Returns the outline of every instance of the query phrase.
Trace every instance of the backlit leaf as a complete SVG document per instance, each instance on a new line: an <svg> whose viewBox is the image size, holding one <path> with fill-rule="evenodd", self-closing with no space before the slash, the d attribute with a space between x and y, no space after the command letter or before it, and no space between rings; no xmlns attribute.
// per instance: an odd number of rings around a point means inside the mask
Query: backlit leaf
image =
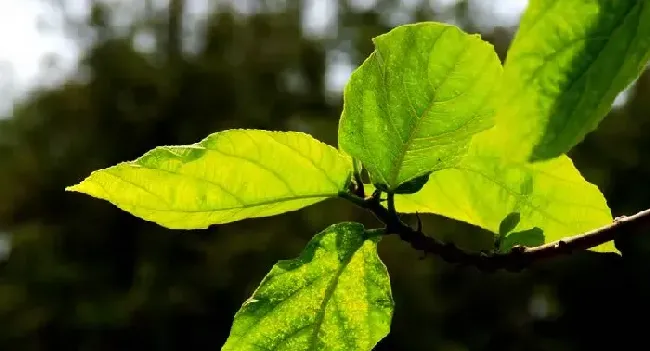
<svg viewBox="0 0 650 351"><path fill-rule="evenodd" d="M395 196L396 211L404 213L434 213L476 225L498 234L502 221L513 212L519 213L520 219L516 226L519 232L537 227L543 231L546 242L554 241L564 237L578 234L607 224L612 222L611 212L604 197L597 187L584 179L567 156L542 162L530 163L502 157L496 148L501 139L493 129L476 136L469 153L462 163L453 168L433 173L428 183L416 194ZM613 243L609 242L593 249L597 251L615 251Z"/></svg>
<svg viewBox="0 0 650 351"><path fill-rule="evenodd" d="M406 182L430 172L451 167L463 157L472 135L493 126L493 93L500 77L501 64L491 45L484 41L477 35L470 35L453 26L437 23L425 22L412 25L400 26L374 39L376 49L370 56L352 75L345 89L344 107L339 126L339 144L342 149L361 161L369 173L374 184L381 184L391 191Z"/></svg>
<svg viewBox="0 0 650 351"><path fill-rule="evenodd" d="M258 130L228 130L212 134L202 141L194 145L157 147L136 160L93 172L90 176L78 184L67 188L67 190L85 193L110 202L122 209L146 220L152 221L169 228L180 229L192 229L205 228L213 224L226 223L252 217L266 217L298 209L337 195L339 191L345 190L351 179L352 165L349 157L343 156L334 148L318 141L307 134L295 132L277 132Z"/></svg>
<svg viewBox="0 0 650 351"><path fill-rule="evenodd" d="M356 223L340 223L331 226L313 238L298 258L277 263L235 316L230 336L222 349L236 351L279 350L296 351L319 350L345 351L372 350L376 343L388 334L394 305L391 293L388 272L377 254L377 243L380 237L367 237L363 225Z"/></svg>
<svg viewBox="0 0 650 351"><path fill-rule="evenodd" d="M503 136L508 139L505 148L512 157L534 160L550 159L567 152L597 126L609 111L616 96L634 80L644 68L650 56L650 2L634 0L530 0L517 33L508 52L503 75L503 96L497 114L497 128L503 129Z"/></svg>

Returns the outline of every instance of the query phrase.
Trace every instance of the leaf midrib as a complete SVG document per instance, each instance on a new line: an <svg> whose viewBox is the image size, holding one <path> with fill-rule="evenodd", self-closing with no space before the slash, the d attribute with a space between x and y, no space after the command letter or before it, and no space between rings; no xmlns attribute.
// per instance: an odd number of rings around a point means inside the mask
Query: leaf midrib
<svg viewBox="0 0 650 351"><path fill-rule="evenodd" d="M393 164L389 177L390 177L389 186L399 186L399 184L394 184L399 174L399 171L403 164L406 153L410 146L413 142L416 134L416 131L420 126L424 117L433 105L435 101L435 89L425 110L419 118L412 103L406 94L409 105L413 112L413 116L415 119L415 125L409 131L406 139L403 143L397 159ZM436 44L445 33L453 27L445 27L440 33L436 39L432 44L434 48ZM384 73L385 65L380 71L384 77ZM443 85L445 80L440 85L439 83L438 88ZM428 84L428 76L426 80ZM401 84L405 84L403 80ZM378 54L379 50L377 50Z"/></svg>
<svg viewBox="0 0 650 351"><path fill-rule="evenodd" d="M361 241L360 246L355 249L353 253L349 254L347 258L343 261L341 263L339 268L333 276L325 292L325 296L322 302L318 312L310 340L309 344L310 346L309 350L314 350L316 346L316 342L318 338L318 334L319 332L325 317L325 311L328 304L332 298L339 282L339 279L345 270L355 254L362 248L364 241Z"/></svg>
<svg viewBox="0 0 650 351"><path fill-rule="evenodd" d="M605 40L597 55L594 56L583 70L573 79L565 90L567 93L571 91L576 83L584 78L588 73L592 72L593 64L598 60L609 43L613 33L619 31L624 24L627 18L638 5L643 6L642 1L631 6L626 12L622 13L618 21L612 28L609 36L595 36L591 37L587 36L574 39L564 43L561 48L544 57L544 62L531 73L521 85L528 87L510 95L507 105L513 105L513 101L529 90L530 82L538 78L539 73L550 64L554 62L552 59L559 54L571 48L577 43L589 40ZM562 119L562 126L559 128L561 132L557 133L551 138L547 138L545 144L552 144L564 133L568 125L569 119ZM540 15L538 19L529 27L525 34L529 34L537 25L546 14L551 12L553 8L560 1L556 1L555 3ZM535 123L532 123L524 136L530 136L537 134L534 130ZM582 96L577 103L572 104L574 110L581 106ZM504 69L508 69L509 65L513 65L512 59L506 62ZM520 105L517 111L521 111L524 107ZM572 115L572 112L566 115ZM606 90L603 95L607 94Z"/></svg>
<svg viewBox="0 0 650 351"><path fill-rule="evenodd" d="M326 193L303 195L291 195L291 197L286 197L262 201L255 203L243 203L239 206L228 207L213 209L196 210L182 209L176 209L172 208L168 209L154 208L131 203L127 203L120 200L120 204L149 211L164 212L193 213L218 212L250 208L269 205L296 200L316 198L329 198L338 195L338 192ZM91 180L86 180L90 183L93 183L102 188L106 194L110 194L104 187L102 184ZM138 186L144 191L152 196L159 197L158 195L145 188ZM121 177L111 174L111 175L116 177L123 181L125 181ZM108 200L113 197L107 196Z"/></svg>

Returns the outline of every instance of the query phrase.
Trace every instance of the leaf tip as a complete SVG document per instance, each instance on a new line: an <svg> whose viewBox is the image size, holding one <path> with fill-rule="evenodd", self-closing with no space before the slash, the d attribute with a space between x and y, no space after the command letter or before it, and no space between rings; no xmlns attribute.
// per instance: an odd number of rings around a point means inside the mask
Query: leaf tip
<svg viewBox="0 0 650 351"><path fill-rule="evenodd" d="M69 192L81 192L80 187L81 189L81 185L84 182L79 183L74 185L68 186L65 187L64 191Z"/></svg>
<svg viewBox="0 0 650 351"><path fill-rule="evenodd" d="M72 192L86 194L95 197L102 197L98 195L102 192L95 190L95 185L93 181L89 177L83 180L76 184L67 186L64 189L65 192Z"/></svg>

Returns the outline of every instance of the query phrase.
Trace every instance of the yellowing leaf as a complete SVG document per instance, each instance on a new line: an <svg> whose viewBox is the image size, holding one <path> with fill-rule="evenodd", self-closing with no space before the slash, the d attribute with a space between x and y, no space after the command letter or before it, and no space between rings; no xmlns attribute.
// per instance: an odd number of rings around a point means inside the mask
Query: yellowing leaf
<svg viewBox="0 0 650 351"><path fill-rule="evenodd" d="M350 181L352 167L351 160L332 147L324 144L303 133L254 130L228 130L212 134L198 144L183 146L165 146L156 148L134 161L121 163L106 169L95 171L79 184L67 188L67 190L85 193L110 202L134 215L169 228L180 229L192 229L205 228L213 224L227 223L247 218L270 216L302 208L338 194Z"/></svg>
<svg viewBox="0 0 650 351"><path fill-rule="evenodd" d="M419 193L395 196L396 211L404 213L434 213L476 225L499 234L501 221L513 213L519 213L520 219L515 228L519 231L540 228L547 242L578 234L611 223L613 219L604 197L597 187L584 179L566 155L542 162L532 163L505 158L496 151L500 140L493 129L476 136L468 155L462 162L452 169L443 170L432 174L429 181ZM595 251L615 251L612 242L597 247Z"/></svg>

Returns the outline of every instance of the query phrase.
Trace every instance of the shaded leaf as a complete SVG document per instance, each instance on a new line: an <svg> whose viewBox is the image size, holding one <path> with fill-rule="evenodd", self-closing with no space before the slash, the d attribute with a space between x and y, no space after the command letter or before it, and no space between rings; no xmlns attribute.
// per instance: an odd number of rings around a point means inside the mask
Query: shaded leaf
<svg viewBox="0 0 650 351"><path fill-rule="evenodd" d="M406 182L405 182L398 186L395 190L395 194L409 194L416 193L422 189L425 184L429 181L430 175L432 173L428 172L423 175Z"/></svg>
<svg viewBox="0 0 650 351"><path fill-rule="evenodd" d="M634 80L644 68L650 56L650 1L594 0L561 1L557 0L531 0L524 14L518 31L510 47L504 68L502 101L497 113L497 128L503 129L503 136L508 139L505 147L512 157L535 160L553 158L567 152L584 138L587 133L593 131L609 111L616 96Z"/></svg>
<svg viewBox="0 0 650 351"><path fill-rule="evenodd" d="M535 227L530 229L516 232L509 233L502 239L500 244L499 251L505 253L509 252L514 246L521 246L532 247L539 246L545 243L545 239L544 232L539 228Z"/></svg>
<svg viewBox="0 0 650 351"><path fill-rule="evenodd" d="M352 75L345 89L343 111L339 125L339 144L342 149L361 161L370 174L372 183L385 185L390 191L404 183L429 172L451 167L463 157L472 135L493 126L493 92L501 74L501 64L492 46L477 35L470 35L453 26L430 22L424 22L419 24L400 26L374 39L376 49L370 56Z"/></svg>
<svg viewBox="0 0 650 351"><path fill-rule="evenodd" d="M396 189L392 190L385 184L374 184L375 187L385 193L391 192L395 194L410 194L415 193L421 190L424 185L428 182L430 175L429 171L428 173L401 184Z"/></svg>
<svg viewBox="0 0 650 351"><path fill-rule="evenodd" d="M514 230L519 223L521 219L520 213L518 212L511 212L502 220L499 226L499 230L498 233L501 237L506 235L513 230Z"/></svg>
<svg viewBox="0 0 650 351"><path fill-rule="evenodd" d="M271 216L298 209L335 196L350 183L352 169L351 160L341 154L334 148L318 141L307 134L295 132L277 132L258 130L228 130L212 134L197 144L182 146L164 146L155 148L136 160L93 172L87 179L65 190L84 193L106 200L134 215L172 229L192 229L205 228L213 224L227 223L247 218Z"/></svg>
<svg viewBox="0 0 650 351"><path fill-rule="evenodd" d="M314 237L299 257L293 260L278 262L235 316L230 336L222 349L242 351L251 350L339 350L344 351L371 350L377 342L388 334L394 306L391 294L388 272L377 254L377 243L382 236L365 236L363 225L349 222L332 225Z"/></svg>

